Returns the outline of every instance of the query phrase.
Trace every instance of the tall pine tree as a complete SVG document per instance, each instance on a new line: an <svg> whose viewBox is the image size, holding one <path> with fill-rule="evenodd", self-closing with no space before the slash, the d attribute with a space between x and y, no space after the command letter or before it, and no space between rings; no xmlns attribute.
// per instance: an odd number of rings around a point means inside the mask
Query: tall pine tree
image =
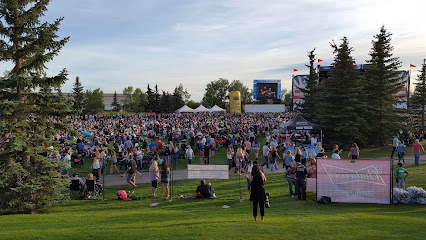
<svg viewBox="0 0 426 240"><path fill-rule="evenodd" d="M373 46L369 54L372 58L366 62L371 65L368 66L364 75L364 84L365 100L367 104L368 116L367 120L369 128L369 132L368 137L370 145L377 145L382 146L389 142L392 136L400 127L400 119L398 115L398 110L394 106L398 100L393 96L400 90L403 85L399 80L397 71L401 64L398 57L393 57L393 47L390 42L392 34L387 31L383 25L378 33L372 41Z"/></svg>
<svg viewBox="0 0 426 240"><path fill-rule="evenodd" d="M148 83L147 89L146 96L147 94L147 99L145 109L146 112L154 112L155 98L154 92L153 92Z"/></svg>
<svg viewBox="0 0 426 240"><path fill-rule="evenodd" d="M310 51L308 55L309 59L309 65L305 65L309 68L309 74L308 78L305 79L306 84L306 88L301 90L304 95L304 102L301 107L303 116L308 120L311 121L316 118L315 117L315 111L318 109L316 108L317 96L319 79L318 72L314 66L315 60L316 60L315 55L315 48L311 51Z"/></svg>
<svg viewBox="0 0 426 240"><path fill-rule="evenodd" d="M365 130L366 126L364 111L366 105L363 103L362 90L363 92L362 82L354 60L350 54L354 51L349 45L347 38L343 37L341 45L331 43L335 56L333 65L334 69L330 72L331 76L326 82L322 84L322 90L318 97L321 114L317 115L319 122L325 129L325 133L330 144L336 143L345 147L349 147L354 142L362 146L366 144L367 138Z"/></svg>
<svg viewBox="0 0 426 240"><path fill-rule="evenodd" d="M155 113L159 113L160 111L160 106L159 108L160 100L160 95L157 83L155 86L155 92L154 94L155 98L154 107L153 109Z"/></svg>
<svg viewBox="0 0 426 240"><path fill-rule="evenodd" d="M69 126L58 121L50 121L49 117L62 121L68 113L69 107L62 102L63 98L52 93L52 89L57 89L66 82L67 72L64 68L58 75L51 77L46 76L46 63L52 60L66 43L69 38L60 39L57 34L62 18L58 19L52 23L41 22L40 18L46 13L49 0L24 0L20 1L12 0L2 0L0 4L0 61L13 63L13 68L7 75L2 77L0 81L0 135L4 139L0 144L0 208L20 212L30 213L39 210L45 206L64 199L65 195L56 189L67 185L68 181L62 178L58 173L61 168L67 168L66 164L62 163L57 159L49 159L41 154L46 151L42 142L49 142L48 138L57 134L60 130L69 129ZM37 92L33 89L41 89Z"/></svg>
<svg viewBox="0 0 426 240"><path fill-rule="evenodd" d="M426 61L424 58L424 63L422 64L422 68L419 72L421 73L417 76L417 80L418 82L414 84L416 85L415 90L411 99L411 103L410 105L414 113L415 113L421 116L420 119L419 130L424 133L425 127L425 114L426 108L425 110L426 104Z"/></svg>
<svg viewBox="0 0 426 240"><path fill-rule="evenodd" d="M76 76L76 78L75 82L73 86L73 108L76 112L80 114L81 113L83 109L84 99L84 94L83 87L78 76Z"/></svg>
<svg viewBox="0 0 426 240"><path fill-rule="evenodd" d="M117 112L121 110L121 105L119 104L116 91L114 91L113 100L113 101L111 105L113 107L113 111L116 111Z"/></svg>

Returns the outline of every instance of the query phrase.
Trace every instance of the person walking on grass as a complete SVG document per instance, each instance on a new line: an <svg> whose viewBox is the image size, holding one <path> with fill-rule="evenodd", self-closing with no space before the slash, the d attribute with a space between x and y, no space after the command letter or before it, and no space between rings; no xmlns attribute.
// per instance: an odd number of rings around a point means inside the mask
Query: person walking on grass
<svg viewBox="0 0 426 240"><path fill-rule="evenodd" d="M419 139L416 139L415 143L413 145L413 149L415 160L415 166L419 166L420 150L422 150L424 154L425 152L425 151L422 145L422 144L419 143Z"/></svg>
<svg viewBox="0 0 426 240"><path fill-rule="evenodd" d="M407 152L406 147L404 144L404 141L401 141L397 148L397 149L399 160L398 162L401 162L402 159L403 163L405 163L405 161L404 157L406 153Z"/></svg>
<svg viewBox="0 0 426 240"><path fill-rule="evenodd" d="M264 221L264 212L266 193L265 194L264 182L266 182L267 181L265 176L258 165L256 164L257 165L253 165L252 172L250 176L249 175L249 180L251 184L251 190L250 199L253 203L253 211L254 221L257 221L257 205L259 205L260 209L261 221Z"/></svg>
<svg viewBox="0 0 426 240"><path fill-rule="evenodd" d="M268 167L269 169L269 165L268 161L269 161L268 157L270 149L269 147L269 143L267 142L263 147L263 156L265 161L261 166L262 168L265 164L267 169Z"/></svg>
<svg viewBox="0 0 426 240"><path fill-rule="evenodd" d="M112 174L114 169L117 171L117 175L120 175L120 173L117 167L117 162L118 164L116 153L113 149L113 151L111 153L112 164L111 165L109 175L111 175Z"/></svg>
<svg viewBox="0 0 426 240"><path fill-rule="evenodd" d="M397 188L405 190L405 180L409 173L405 168L402 168L402 163L398 163L397 166L399 167L395 169L393 174L394 174L395 179L397 184Z"/></svg>
<svg viewBox="0 0 426 240"><path fill-rule="evenodd" d="M398 142L399 144L398 135L394 135L393 142L392 140L393 148L392 150L391 157L389 158L393 159L393 156L395 152L396 150L397 152Z"/></svg>
<svg viewBox="0 0 426 240"><path fill-rule="evenodd" d="M273 146L270 151L269 154L271 165L271 172L272 172L275 166L276 171L277 169L278 171L277 164L277 158L282 159L279 156L279 155L275 146Z"/></svg>
<svg viewBox="0 0 426 240"><path fill-rule="evenodd" d="M141 178L142 174L138 171L137 170L137 166L136 162L133 158L133 154L130 154L129 156L130 158L129 165L127 169L125 175L127 172L127 183L129 183L132 187L132 193L134 193L134 191L136 188L137 187L135 179L136 179L136 172Z"/></svg>

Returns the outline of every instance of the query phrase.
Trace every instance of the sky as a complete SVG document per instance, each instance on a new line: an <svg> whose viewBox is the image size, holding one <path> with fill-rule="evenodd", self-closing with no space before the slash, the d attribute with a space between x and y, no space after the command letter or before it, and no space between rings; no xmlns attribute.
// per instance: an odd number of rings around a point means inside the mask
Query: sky
<svg viewBox="0 0 426 240"><path fill-rule="evenodd" d="M70 40L55 59L47 64L47 75L55 75L65 67L69 73L68 81L63 87L63 92L71 92L75 77L79 77L85 89L101 88L105 93L122 92L126 86L140 87L145 92L148 84L152 87L157 83L160 90L172 92L181 82L191 95L191 100L200 101L205 91L206 84L217 79L239 80L252 89L254 79L282 79L282 88L291 89L291 78L294 68L299 69L298 74L307 74L308 52L316 47L317 58L323 59L322 65L331 65L334 56L329 43L334 40L337 44L344 35L348 38L350 46L354 48L353 56L358 64L362 64L369 59L368 55L374 35L378 33L383 24L392 35L393 52L402 62L401 70L409 70L410 63L416 65L412 70L412 83L426 55L426 29L423 21L426 1L420 0L408 1L386 0L342 0L338 1L316 0L263 0L128 0L124 1L108 0L53 0L50 5L43 20L50 22L59 17L64 17L59 32L60 37L70 36ZM11 69L11 64L0 63L0 72Z"/></svg>

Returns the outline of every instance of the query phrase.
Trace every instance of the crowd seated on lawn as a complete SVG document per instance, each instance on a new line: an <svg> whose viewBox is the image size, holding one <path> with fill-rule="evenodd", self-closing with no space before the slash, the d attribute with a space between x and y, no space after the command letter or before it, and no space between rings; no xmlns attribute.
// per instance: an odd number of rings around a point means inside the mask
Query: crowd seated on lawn
<svg viewBox="0 0 426 240"><path fill-rule="evenodd" d="M270 131L272 135L280 122L288 120L295 116L294 112L288 113L251 113L235 115L220 113L199 113L177 114L145 114L115 115L91 115L67 117L66 121L80 134L73 134L65 130L50 138L51 141L59 143L60 148L54 147L59 153L50 153L50 157L63 158L62 154L73 156L72 159L83 159L83 157L94 157L98 147L106 146L110 150L114 149L117 153L117 157L120 161L125 158L126 151L130 148L135 149L139 159L149 151L155 150L161 155L169 152L176 143L181 150L181 144L188 142L196 152L200 149L196 144L201 139L204 144L209 143L213 149L231 144L235 145L242 144L244 137Z"/></svg>

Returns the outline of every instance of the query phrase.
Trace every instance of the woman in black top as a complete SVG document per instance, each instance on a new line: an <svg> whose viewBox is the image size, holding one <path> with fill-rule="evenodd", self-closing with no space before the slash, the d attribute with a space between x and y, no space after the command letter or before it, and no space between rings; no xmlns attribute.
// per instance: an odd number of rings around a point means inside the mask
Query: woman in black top
<svg viewBox="0 0 426 240"><path fill-rule="evenodd" d="M249 177L249 179L251 183L251 190L250 201L253 201L253 212L254 220L257 221L257 205L259 204L260 208L261 220L264 221L264 217L265 195L265 190L263 185L266 180L266 178L264 174L261 170L258 165L254 165L252 169L252 173Z"/></svg>

